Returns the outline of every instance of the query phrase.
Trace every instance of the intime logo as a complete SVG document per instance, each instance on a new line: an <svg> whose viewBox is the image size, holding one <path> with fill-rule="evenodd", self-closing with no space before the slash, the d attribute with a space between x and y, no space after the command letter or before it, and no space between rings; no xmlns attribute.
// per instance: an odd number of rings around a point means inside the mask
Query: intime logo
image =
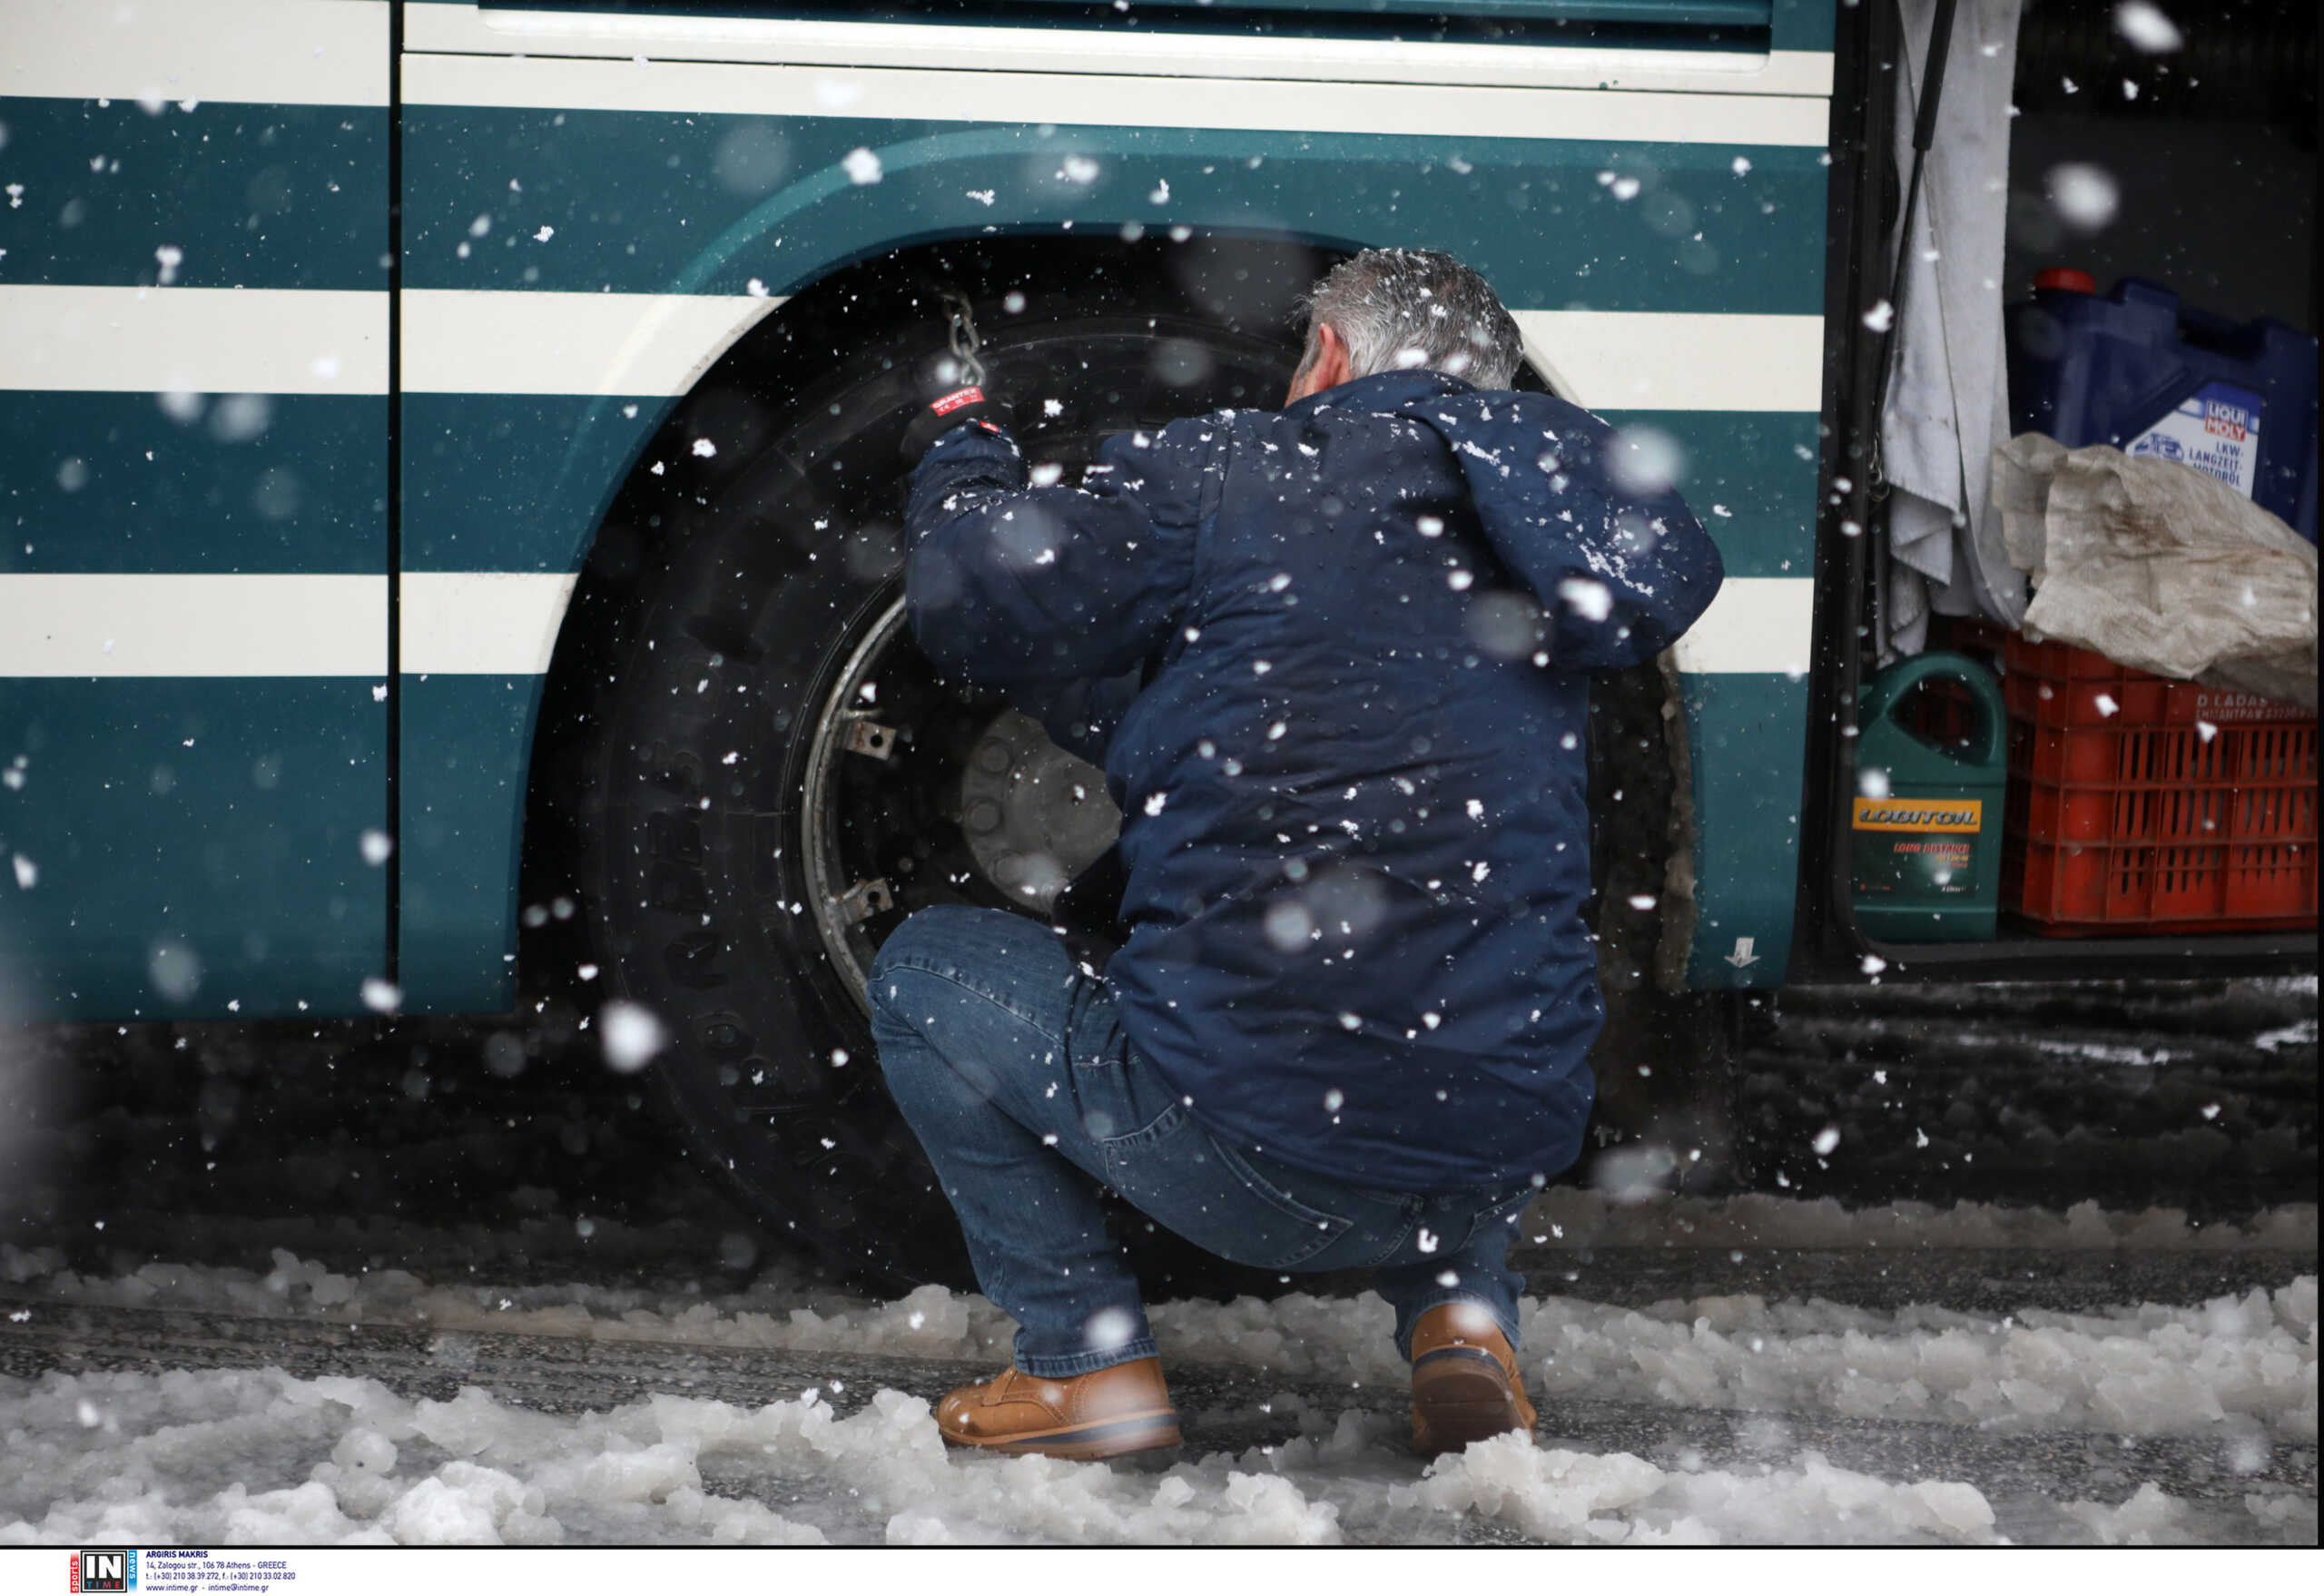
<svg viewBox="0 0 2324 1596"><path fill-rule="evenodd" d="M76 1592L130 1592L136 1589L136 1552L126 1549L82 1549L73 1560L71 1591Z"/></svg>

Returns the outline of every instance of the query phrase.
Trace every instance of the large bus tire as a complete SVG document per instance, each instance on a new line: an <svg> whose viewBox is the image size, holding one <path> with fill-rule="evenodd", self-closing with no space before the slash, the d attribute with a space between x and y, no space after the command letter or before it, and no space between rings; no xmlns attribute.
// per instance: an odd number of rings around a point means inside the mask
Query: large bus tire
<svg viewBox="0 0 2324 1596"><path fill-rule="evenodd" d="M919 1148L883 1089L861 985L872 951L913 909L945 901L1023 908L1024 863L1001 844L1027 828L1092 835L1088 816L1006 812L1012 778L1064 757L998 699L940 681L913 647L899 609L904 424L947 355L946 320L926 300L882 348L850 352L822 381L789 396L730 390L705 398L684 426L663 433L659 498L632 496L606 535L622 540L590 625L601 628L587 732L571 760L576 877L599 996L636 1004L657 1020L665 1040L646 1069L700 1160L740 1195L764 1225L800 1242L842 1276L880 1288L970 1284L957 1226ZM1295 353L1281 326L1245 334L1188 317L1004 310L979 304L990 384L1016 402L1028 457L1078 470L1105 434L1229 405L1277 404ZM1241 1289L1259 1280L1152 1236L1135 1220L1123 1227L1143 1273L1159 1288ZM1090 772L1087 793L1108 812L1101 777Z"/></svg>

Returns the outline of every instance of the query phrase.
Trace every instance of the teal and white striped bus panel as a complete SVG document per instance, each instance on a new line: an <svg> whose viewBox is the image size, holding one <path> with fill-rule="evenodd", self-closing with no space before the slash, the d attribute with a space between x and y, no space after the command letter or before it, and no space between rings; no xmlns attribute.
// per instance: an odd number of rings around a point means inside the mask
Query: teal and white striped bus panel
<svg viewBox="0 0 2324 1596"><path fill-rule="evenodd" d="M116 5L69 0L0 0L0 1020L361 1012L361 986L385 970L387 877L378 857L386 824L389 10L358 0Z"/></svg>
<svg viewBox="0 0 2324 1596"><path fill-rule="evenodd" d="M670 406L783 299L848 261L906 241L1081 228L1274 231L1335 243L1423 242L1462 255L1497 283L1553 384L1620 424L1651 428L1676 441L1680 481L1727 553L1730 586L1682 650L1700 833L1699 983L1779 980L1796 869L1819 399L1828 33L1786 23L1768 52L1588 50L886 25L407 5L402 76L402 967L409 1006L493 1010L510 1000L519 811L542 672L603 511ZM269 437L330 400L376 404L384 386L384 301L360 247L316 245L219 283L212 262L268 231L254 211L191 216L169 241L114 212L117 251L68 256L67 232L45 226L0 261L0 314L44 337L11 337L0 377L28 414L51 415L60 390L91 388L122 406L131 458L181 426L153 396L179 390L272 395ZM127 569L244 577L377 573L352 555L359 431L297 451L349 491L329 530L287 541L250 503L249 467L218 449L197 515L131 498L45 571L83 577L113 570L92 547L153 549ZM289 181L333 195L329 141L291 142L257 115L204 148L255 194ZM88 110L109 89L145 132L197 111L148 118L129 82L90 78L82 51L56 49L10 73L6 120L34 93ZM290 637L322 600L256 585L235 599L235 638ZM372 17L363 0L199 0L210 18ZM222 675L191 656L153 661L142 681ZM85 175L95 147L47 156L56 182ZM1744 935L1767 956L1742 969L1716 957ZM36 567L0 562L0 606L26 606L8 585ZM31 659L0 656L0 675L64 677ZM307 675L328 683L340 664L317 638ZM69 524L84 504L58 489L44 500ZM181 251L172 285L159 285L161 243Z"/></svg>
<svg viewBox="0 0 2324 1596"><path fill-rule="evenodd" d="M539 599L522 612L553 626L562 593L548 584L578 569L606 502L673 400L784 295L898 240L1071 227L1278 231L1345 243L1426 241L1472 260L1502 290L1551 381L1614 420L1667 433L1735 578L1679 657L1698 757L1699 984L1779 980L1794 897L1820 392L1828 54L1782 52L1756 61L1582 60L1586 53L1409 46L1344 68L1381 81L1292 81L1290 40L1240 39L1189 78L1132 75L1119 34L1095 57L1086 32L1047 30L1043 48L1092 71L1005 72L1028 58L915 28L707 22L694 33L655 20L528 11L518 19L438 5L414 9L405 67L407 557L414 569L537 574ZM499 679L438 681L441 712L410 700L406 728L508 727L497 764L478 748L469 778L520 791L525 754ZM488 971L507 945L505 927L481 925L453 963ZM1718 958L1742 935L1764 955L1742 968ZM1569 87L1652 74L1651 88ZM1138 41L1158 61L1184 41Z"/></svg>

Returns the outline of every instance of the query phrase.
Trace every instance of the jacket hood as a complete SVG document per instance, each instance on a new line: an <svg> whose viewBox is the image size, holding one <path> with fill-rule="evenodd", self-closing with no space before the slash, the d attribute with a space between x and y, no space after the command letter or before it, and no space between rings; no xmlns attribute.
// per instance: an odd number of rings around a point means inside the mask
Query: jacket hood
<svg viewBox="0 0 2324 1596"><path fill-rule="evenodd" d="M1433 370L1380 374L1334 389L1349 401L1418 422L1440 435L1465 479L1484 537L1505 568L1531 592L1556 638L1550 650L1563 666L1591 669L1620 668L1668 648L1706 610L1724 578L1719 554L1681 498L1669 487L1626 481L1613 468L1621 444L1606 422L1578 406L1546 393L1481 389Z"/></svg>

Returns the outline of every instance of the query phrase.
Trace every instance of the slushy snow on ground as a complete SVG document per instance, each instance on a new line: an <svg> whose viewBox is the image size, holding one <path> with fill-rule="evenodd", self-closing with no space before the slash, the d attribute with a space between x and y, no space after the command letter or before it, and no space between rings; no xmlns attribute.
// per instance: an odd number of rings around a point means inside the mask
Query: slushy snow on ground
<svg viewBox="0 0 2324 1596"><path fill-rule="evenodd" d="M449 1402L408 1398L372 1380L245 1370L79 1374L0 1380L0 1542L1368 1542L1503 1536L1573 1542L1787 1541L1994 1542L2026 1513L1956 1478L1874 1478L1786 1443L1789 1423L1893 1422L2085 1449L2147 1436L2203 1443L2256 1476L2280 1449L2313 1448L2317 1433L2316 1277L2203 1303L1986 1315L1924 1305L1883 1312L1826 1302L1709 1296L1626 1308L1560 1295L1526 1299L1523 1363L1548 1424L1540 1446L1507 1437L1422 1469L1403 1453L1403 1420L1376 1399L1404 1379L1377 1296L1157 1304L1151 1317L1167 1362L1303 1384L1269 1404L1295 1439L1185 1458L1164 1471L947 1453L923 1397L887 1389L844 1416L820 1393L758 1406L657 1394L601 1414L541 1414L468 1386ZM964 1377L1005 1360L1009 1322L981 1297L931 1286L886 1303L816 1289L779 1264L733 1293L585 1283L496 1284L386 1268L342 1274L280 1248L265 1270L159 1263L113 1276L73 1273L54 1250L0 1247L0 1274L29 1323L85 1305L419 1329L960 1362ZM1697 1246L1939 1246L2206 1251L2239 1246L2314 1252L2315 1208L2272 1209L2240 1227L2194 1227L2169 1209L2137 1215L1898 1205L1869 1211L1762 1197L1664 1202L1649 1217L1578 1191L1537 1204L1527 1227L1564 1245L1616 1246L1645 1236ZM2117 1542L2313 1540L2315 1497L2258 1482L2237 1508L2125 1483L2118 1500L2043 1502L2047 1538ZM1649 1424L1722 1413L1774 1438L1750 1461L1581 1450L1557 1440L1561 1405L1627 1404ZM1365 1391L1371 1406L1326 1399L1332 1388Z"/></svg>

